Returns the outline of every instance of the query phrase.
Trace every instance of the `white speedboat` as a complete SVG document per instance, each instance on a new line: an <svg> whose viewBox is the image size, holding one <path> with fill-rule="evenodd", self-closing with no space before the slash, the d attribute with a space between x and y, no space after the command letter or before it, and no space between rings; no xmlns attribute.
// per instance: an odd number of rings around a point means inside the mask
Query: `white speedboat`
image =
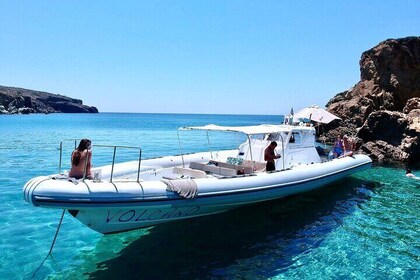
<svg viewBox="0 0 420 280"><path fill-rule="evenodd" d="M34 178L27 182L23 190L25 200L35 206L53 208L67 209L70 214L87 226L101 233L110 233L130 230L155 225L161 223L222 212L244 205L283 197L317 189L342 178L370 167L372 162L368 156L360 154L330 160L319 156L315 144L315 130L312 126L272 125L264 125L240 127L225 127L212 125L197 127L184 127L183 130L226 131L245 133L247 140L238 149L197 153L148 159L141 159L141 149L139 149L139 160L93 168L94 178L77 180L62 173ZM276 153L282 156L276 162L276 171L265 172L264 151L271 141L277 141ZM114 152L120 147L114 147Z"/></svg>

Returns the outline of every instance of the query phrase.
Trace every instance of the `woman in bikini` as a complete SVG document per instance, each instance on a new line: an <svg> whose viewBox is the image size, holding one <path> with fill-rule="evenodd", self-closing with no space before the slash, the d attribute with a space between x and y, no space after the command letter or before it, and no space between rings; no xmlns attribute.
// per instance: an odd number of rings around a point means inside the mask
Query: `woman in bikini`
<svg viewBox="0 0 420 280"><path fill-rule="evenodd" d="M72 152L71 161L71 169L69 173L69 177L73 177L77 179L83 178L85 169L86 168L85 178L92 179L91 172L91 163L92 153L90 149L91 147L91 141L88 139L82 139L79 144L77 148Z"/></svg>
<svg viewBox="0 0 420 280"><path fill-rule="evenodd" d="M351 141L347 135L344 135L343 138L344 154L344 156L352 156L353 154L353 145Z"/></svg>

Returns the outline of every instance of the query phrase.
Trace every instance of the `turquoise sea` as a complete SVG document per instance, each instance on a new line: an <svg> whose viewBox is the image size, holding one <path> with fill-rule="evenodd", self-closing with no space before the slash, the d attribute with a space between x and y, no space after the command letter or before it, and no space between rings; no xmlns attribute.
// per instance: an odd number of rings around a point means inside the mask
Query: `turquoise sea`
<svg viewBox="0 0 420 280"><path fill-rule="evenodd" d="M420 182L406 177L402 167L377 167L342 180L319 191L245 207L221 214L160 225L149 228L111 235L102 235L87 228L66 213L52 254L34 276L33 275L49 251L61 214L59 210L32 207L22 199L22 186L32 177L58 172L59 144L62 139L91 138L95 144L142 146L144 157L179 154L177 128L186 125L202 125L212 123L222 125L246 125L281 122L279 116L217 115L99 113L95 114L0 115L0 279L100 279L420 279L420 213L419 208ZM208 151L207 137L204 133L181 131L183 152ZM210 135L213 149L233 148L244 139L240 136L215 133ZM93 165L100 165L107 162L112 155L107 151L93 148ZM122 153L116 160L136 159L133 154ZM65 153L64 169L70 160ZM420 177L420 169L414 168L413 172Z"/></svg>

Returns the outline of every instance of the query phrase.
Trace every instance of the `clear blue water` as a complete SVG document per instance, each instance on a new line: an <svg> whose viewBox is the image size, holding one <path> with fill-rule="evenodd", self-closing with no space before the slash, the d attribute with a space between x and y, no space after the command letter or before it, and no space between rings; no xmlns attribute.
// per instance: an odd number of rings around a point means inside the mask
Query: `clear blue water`
<svg viewBox="0 0 420 280"><path fill-rule="evenodd" d="M400 168L375 167L367 171L347 178L319 191L242 208L222 214L160 225L151 228L104 236L87 228L66 213L53 253L35 275L34 279L204 279L208 278L253 279L420 279L420 259L419 206L420 182L404 176L404 170ZM36 208L23 201L22 188L25 182L35 176L58 172L58 147L61 140L75 138L89 138L98 144L142 146L144 158L179 153L177 128L186 125L202 125L210 123L225 125L247 125L279 122L281 116L201 115L142 114L102 114L5 115L0 116L0 241L0 279L29 279L48 253L61 214L59 210ZM201 132L180 132L184 152L208 151L206 135ZM244 139L240 136L220 133L209 134L214 148L233 148ZM110 159L109 151L94 149L93 165L105 164ZM123 153L117 155L117 160L135 159L135 154ZM69 143L66 147L70 152L73 144ZM217 140L223 140L225 144L217 144ZM420 176L420 169L413 172ZM63 163L68 166L68 157Z"/></svg>

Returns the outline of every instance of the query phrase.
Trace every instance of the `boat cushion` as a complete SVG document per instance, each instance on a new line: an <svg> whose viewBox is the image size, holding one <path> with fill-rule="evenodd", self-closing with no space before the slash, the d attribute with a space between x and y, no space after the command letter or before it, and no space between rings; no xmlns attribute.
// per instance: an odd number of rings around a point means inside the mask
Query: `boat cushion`
<svg viewBox="0 0 420 280"><path fill-rule="evenodd" d="M192 169L191 168L175 167L174 166L173 173L183 175L188 177L197 178L206 178L206 174L204 171Z"/></svg>
<svg viewBox="0 0 420 280"><path fill-rule="evenodd" d="M193 169L196 169L215 174L225 176L236 176L238 171L234 168L236 167L230 168L233 166L225 163L226 166L215 164L212 160L211 164L206 164L195 162L191 162L189 166Z"/></svg>
<svg viewBox="0 0 420 280"><path fill-rule="evenodd" d="M209 162L217 166L227 168L234 169L234 170L242 172L244 174L250 174L254 173L252 169L251 165L243 165L245 164L239 165L235 165L224 162L210 160L212 161ZM244 160L243 162L245 162Z"/></svg>
<svg viewBox="0 0 420 280"><path fill-rule="evenodd" d="M246 168L251 168L253 167L256 172L260 172L265 171L266 165L266 163L264 162L259 162L255 161L253 162L249 160L244 160L242 166Z"/></svg>
<svg viewBox="0 0 420 280"><path fill-rule="evenodd" d="M239 158L229 157L227 158L227 162L228 164L237 165L241 165L243 162L243 158Z"/></svg>

